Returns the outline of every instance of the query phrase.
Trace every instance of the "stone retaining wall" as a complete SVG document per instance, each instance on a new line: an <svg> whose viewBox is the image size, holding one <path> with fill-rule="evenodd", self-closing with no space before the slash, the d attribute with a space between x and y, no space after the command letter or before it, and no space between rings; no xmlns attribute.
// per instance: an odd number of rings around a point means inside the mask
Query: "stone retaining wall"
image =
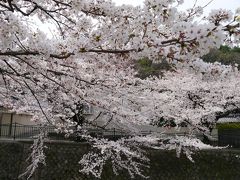
<svg viewBox="0 0 240 180"><path fill-rule="evenodd" d="M183 156L180 158L176 158L175 152L171 151L150 151L149 156L151 160L151 168L146 170L146 174L148 174L151 180L175 180L173 179L180 180L193 180L219 179L236 180L240 179L240 150L236 149L224 149L226 150L202 151L197 153L193 156L195 163L191 162ZM89 145L85 143L74 143L48 142L46 152L46 166L40 167L33 177L30 179L35 180L85 180L96 179L92 177L84 175L79 173L79 167L78 162L81 158L83 154L89 151ZM15 180L23 172L27 165L25 160L28 155L31 143L29 142L0 141L0 180ZM119 176L115 176L108 164L105 168L101 179L108 180L128 180L130 178L126 172L122 172ZM142 178L138 177L135 179L139 180Z"/></svg>

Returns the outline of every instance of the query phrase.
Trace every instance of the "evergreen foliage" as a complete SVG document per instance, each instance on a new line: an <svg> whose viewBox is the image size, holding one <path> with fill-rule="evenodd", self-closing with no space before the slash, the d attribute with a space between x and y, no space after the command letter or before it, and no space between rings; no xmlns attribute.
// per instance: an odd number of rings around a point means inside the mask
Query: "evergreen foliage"
<svg viewBox="0 0 240 180"><path fill-rule="evenodd" d="M221 62L222 64L229 65L240 65L240 48L238 47L234 47L232 48L228 46L223 45L218 49L214 49L210 50L210 52L202 57L202 58L204 61L213 63L216 62Z"/></svg>

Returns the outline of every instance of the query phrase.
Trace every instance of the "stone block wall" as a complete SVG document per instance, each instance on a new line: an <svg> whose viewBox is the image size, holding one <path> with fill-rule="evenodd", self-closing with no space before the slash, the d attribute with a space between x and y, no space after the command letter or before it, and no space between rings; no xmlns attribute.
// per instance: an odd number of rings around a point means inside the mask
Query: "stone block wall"
<svg viewBox="0 0 240 180"><path fill-rule="evenodd" d="M191 162L183 155L178 159L174 151L165 151L153 150L149 151L149 155L151 162L151 167L145 170L150 180L157 180L196 180L217 179L236 180L240 179L240 149L225 149L223 150L215 150L201 151L192 156L196 163ZM73 143L53 142L49 142L45 144L48 147L45 152L46 154L46 166L41 166L30 180L94 180L96 178L79 173L79 167L78 163L84 153L88 152L90 148L88 144L84 143ZM26 159L30 152L29 148L32 142L0 141L0 180L17 180L20 173L21 174L27 166ZM122 172L117 176L114 175L108 163L105 168L101 179L106 180L129 180L130 178L126 172ZM136 176L135 180L141 180L142 178ZM23 180L27 178L20 178Z"/></svg>

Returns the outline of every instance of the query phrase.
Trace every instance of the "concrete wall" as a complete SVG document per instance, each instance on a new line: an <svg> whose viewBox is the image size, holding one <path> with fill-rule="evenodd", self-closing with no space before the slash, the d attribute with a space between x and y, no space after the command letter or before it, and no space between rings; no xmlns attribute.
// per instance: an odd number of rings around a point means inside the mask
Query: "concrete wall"
<svg viewBox="0 0 240 180"><path fill-rule="evenodd" d="M36 123L32 121L31 120L32 116L31 115L23 114L13 114L11 115L11 113L2 113L2 124L10 124L11 122L11 117L12 115L12 123L16 123L15 122L19 124L28 125L36 125Z"/></svg>
<svg viewBox="0 0 240 180"><path fill-rule="evenodd" d="M18 128L18 131L14 130L15 122L17 126L18 125L37 125L35 122L31 121L32 116L31 116L27 114L18 114L6 112L0 112L0 136L4 137L7 136L12 136L13 134L18 135L23 133L23 130L25 134L29 131L30 134L30 131L33 131L33 129L26 127L23 129L25 127L20 128Z"/></svg>

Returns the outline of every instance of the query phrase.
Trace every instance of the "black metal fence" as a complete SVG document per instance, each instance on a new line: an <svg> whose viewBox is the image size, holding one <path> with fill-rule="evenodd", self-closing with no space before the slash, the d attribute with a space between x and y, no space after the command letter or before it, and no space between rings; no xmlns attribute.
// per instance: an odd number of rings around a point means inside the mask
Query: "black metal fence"
<svg viewBox="0 0 240 180"><path fill-rule="evenodd" d="M10 124L0 124L0 138L10 138L15 140L16 139L34 139L40 132L41 126L37 125L25 125L17 123L14 123ZM104 129L87 127L86 129L89 135L94 136L92 137L106 138L112 140L116 140L123 137L131 137L133 134L125 131L121 129L114 128L110 129ZM46 135L48 135L48 138L54 140L67 140L80 141L82 140L78 138L77 132L71 135L70 137L66 138L64 133L57 133L54 126L48 126L43 128L45 128ZM154 132L150 130L148 131L142 131L137 134L137 135L141 135L146 136ZM177 135L183 136L187 134L183 133L178 133L180 132L176 133L168 134L169 135Z"/></svg>
<svg viewBox="0 0 240 180"><path fill-rule="evenodd" d="M40 132L40 128L42 127L35 125L24 125L16 123L12 123L14 124L0 124L0 137L3 138L21 139L32 139L37 136ZM54 127L49 126L47 129L47 132L54 132Z"/></svg>
<svg viewBox="0 0 240 180"><path fill-rule="evenodd" d="M12 123L14 124L0 124L0 138L21 139L34 139L40 132L41 126L35 125L25 125L17 123ZM116 128L108 129L107 129L87 128L86 128L88 132L91 136L109 138L107 139L115 140L120 138L123 137L129 136L130 135L126 132L120 129L114 129ZM48 134L48 138L50 139L59 140L67 139L71 140L75 140L75 137L65 138L65 134L61 133L56 133L55 128L54 126L49 126L44 128L46 128L46 134ZM146 133L145 131L144 134Z"/></svg>

